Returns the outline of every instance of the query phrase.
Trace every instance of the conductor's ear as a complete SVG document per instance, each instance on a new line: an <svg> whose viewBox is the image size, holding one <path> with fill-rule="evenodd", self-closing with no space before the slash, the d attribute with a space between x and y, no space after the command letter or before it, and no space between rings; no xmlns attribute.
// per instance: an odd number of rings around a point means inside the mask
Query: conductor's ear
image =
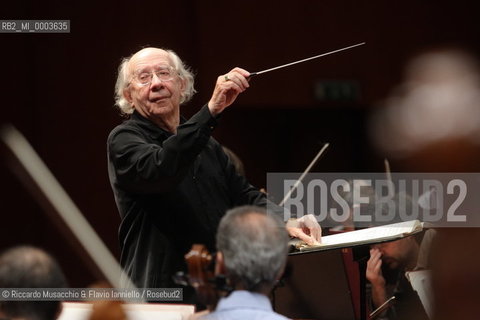
<svg viewBox="0 0 480 320"><path fill-rule="evenodd" d="M128 86L127 88L123 89L123 95L126 100L131 104L132 104L133 100L131 94L130 89Z"/></svg>

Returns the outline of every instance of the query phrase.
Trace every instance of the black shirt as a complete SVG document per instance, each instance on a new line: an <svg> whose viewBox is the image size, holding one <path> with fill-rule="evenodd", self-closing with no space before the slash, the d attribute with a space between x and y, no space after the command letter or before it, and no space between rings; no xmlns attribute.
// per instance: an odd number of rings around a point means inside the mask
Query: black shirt
<svg viewBox="0 0 480 320"><path fill-rule="evenodd" d="M237 206L247 204L266 206L267 202L265 195L249 184L244 177L237 174L232 164L218 142L209 136L218 122L205 106L189 120L182 123L175 134L165 131L135 111L130 118L113 130L108 137L108 167L110 181L122 220L119 230L121 250L121 265L137 287L172 287L171 276L177 271L184 269L184 254L189 251L193 243L204 243L212 251L214 247L216 230L220 220L227 209Z"/></svg>

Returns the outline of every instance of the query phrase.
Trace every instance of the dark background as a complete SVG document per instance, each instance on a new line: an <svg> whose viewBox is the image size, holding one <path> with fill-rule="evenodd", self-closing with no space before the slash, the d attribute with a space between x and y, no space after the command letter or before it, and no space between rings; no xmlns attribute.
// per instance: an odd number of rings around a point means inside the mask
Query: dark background
<svg viewBox="0 0 480 320"><path fill-rule="evenodd" d="M195 70L197 95L182 111L189 117L208 101L217 76L238 65L253 72L364 41L367 45L318 60L252 78L251 86L223 116L213 136L239 155L244 162L249 180L256 186L265 186L266 172L303 171L325 141L332 144L314 171L383 171L383 156L371 146L366 129L368 116L401 80L403 67L408 59L423 50L446 45L460 46L478 55L480 34L476 1L408 0L395 2L378 0L225 1L177 0L173 1L98 1L94 4L52 0L0 5L0 19L70 19L72 31L68 34L0 34L1 56L0 78L1 108L0 123L12 123L24 134L113 253L118 257L117 229L120 221L108 180L106 161L106 138L111 129L122 121L114 107L113 92L117 67L122 57L130 55L146 45L174 49ZM72 286L83 287L98 279L65 235L23 185L12 170L8 154L2 144L0 148L0 182L1 194L0 249L26 243L42 247L55 255L65 270ZM392 170L401 170L403 164L392 162Z"/></svg>

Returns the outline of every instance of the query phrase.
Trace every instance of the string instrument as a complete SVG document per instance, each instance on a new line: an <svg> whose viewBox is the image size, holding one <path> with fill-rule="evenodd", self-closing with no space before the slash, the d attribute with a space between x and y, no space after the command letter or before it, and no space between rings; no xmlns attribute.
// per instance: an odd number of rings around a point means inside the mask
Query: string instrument
<svg viewBox="0 0 480 320"><path fill-rule="evenodd" d="M226 284L225 276L221 275L215 275L215 260L203 244L194 244L189 252L184 256L188 267L188 276L186 277L188 284L195 289L200 303L206 306L209 311L214 310L218 302L218 300L232 290Z"/></svg>

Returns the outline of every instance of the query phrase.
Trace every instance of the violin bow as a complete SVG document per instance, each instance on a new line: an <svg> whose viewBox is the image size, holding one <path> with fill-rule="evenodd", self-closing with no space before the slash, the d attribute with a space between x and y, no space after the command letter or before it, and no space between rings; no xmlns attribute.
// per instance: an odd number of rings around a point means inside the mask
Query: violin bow
<svg viewBox="0 0 480 320"><path fill-rule="evenodd" d="M124 279L125 288L132 289L136 288L129 278L124 272L118 262L71 199L39 156L21 133L17 129L12 126L4 126L1 131L1 138L18 160L29 176L33 180L44 196L53 207L55 211L58 215L68 227L102 273L114 288L121 288L120 282L120 278ZM131 302L127 298L126 302Z"/></svg>
<svg viewBox="0 0 480 320"><path fill-rule="evenodd" d="M287 193L279 204L279 206L283 206L284 203L290 198L291 194L295 191L298 186L303 180L308 173L309 173L311 169L316 163L320 158L328 147L330 143L325 143L318 153L305 170L300 177L295 183L291 189Z"/></svg>

